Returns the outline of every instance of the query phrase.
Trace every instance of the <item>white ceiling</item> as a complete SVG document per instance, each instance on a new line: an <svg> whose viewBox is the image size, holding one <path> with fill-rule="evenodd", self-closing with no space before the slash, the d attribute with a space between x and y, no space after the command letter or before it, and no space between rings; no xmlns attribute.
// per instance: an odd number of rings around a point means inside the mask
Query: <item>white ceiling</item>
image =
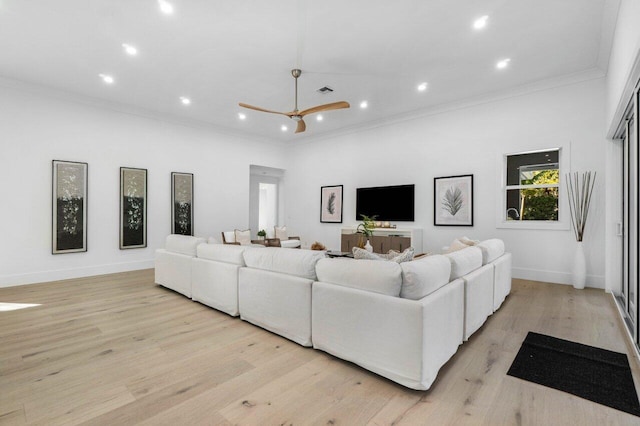
<svg viewBox="0 0 640 426"><path fill-rule="evenodd" d="M327 0L243 0L223 1L201 0L170 0L176 12L169 16L160 13L157 0L0 0L0 77L67 93L73 97L167 118L215 126L224 130L284 141L294 141L354 127L373 125L380 121L468 99L499 93L540 81L599 69L605 71L619 2L615 0ZM294 104L292 67L304 70L299 82L299 109L342 100L350 102L352 108L325 113L322 123L308 115L306 133L294 135L295 123L282 116L241 109L238 101L274 110L291 111ZM488 27L480 32L472 28L473 20L483 15L489 15ZM135 58L123 54L122 42L137 46L139 53ZM101 73L113 75L117 82L106 86L97 75ZM508 69L495 69L497 60L511 58ZM336 91L323 95L315 91L324 85ZM188 107L179 102L180 95L193 99ZM426 92L416 91L420 82L429 82ZM365 110L359 108L360 101L367 100L370 106ZM248 117L243 121L237 118L241 110ZM287 133L280 130L282 123L289 126Z"/></svg>

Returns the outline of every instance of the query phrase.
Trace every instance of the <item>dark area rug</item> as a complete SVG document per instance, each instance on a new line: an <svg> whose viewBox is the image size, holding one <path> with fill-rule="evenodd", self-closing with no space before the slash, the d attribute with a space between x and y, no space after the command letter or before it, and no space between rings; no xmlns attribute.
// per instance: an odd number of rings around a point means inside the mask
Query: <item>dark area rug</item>
<svg viewBox="0 0 640 426"><path fill-rule="evenodd" d="M569 393L600 404L635 415L640 417L640 406L627 356L623 354L532 332L529 332L507 374L522 379Z"/></svg>

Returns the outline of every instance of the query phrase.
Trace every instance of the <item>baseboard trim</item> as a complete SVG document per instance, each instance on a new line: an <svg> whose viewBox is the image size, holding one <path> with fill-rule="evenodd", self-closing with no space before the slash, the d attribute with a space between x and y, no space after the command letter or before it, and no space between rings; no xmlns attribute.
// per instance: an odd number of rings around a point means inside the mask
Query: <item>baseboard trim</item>
<svg viewBox="0 0 640 426"><path fill-rule="evenodd" d="M512 274L513 278L561 284L572 285L572 274L566 272L550 271L512 267ZM586 278L586 287L594 288L605 289L605 281L604 276L598 275L590 275L588 274Z"/></svg>
<svg viewBox="0 0 640 426"><path fill-rule="evenodd" d="M145 260L141 261L129 262L100 265L78 268L42 271L32 273L22 274L6 275L0 276L0 288L39 283L86 277L114 273L153 268L154 264L154 260Z"/></svg>

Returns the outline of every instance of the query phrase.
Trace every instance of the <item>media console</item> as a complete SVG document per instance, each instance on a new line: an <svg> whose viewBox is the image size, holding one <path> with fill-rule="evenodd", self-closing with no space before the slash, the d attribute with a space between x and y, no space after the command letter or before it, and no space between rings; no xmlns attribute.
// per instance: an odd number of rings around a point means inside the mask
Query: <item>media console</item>
<svg viewBox="0 0 640 426"><path fill-rule="evenodd" d="M413 247L416 254L422 253L422 228L374 228L372 236L368 238L372 246L375 253L386 253L391 249L396 250L401 252L409 247ZM351 252L353 247L357 246L361 234L356 233L356 227L341 227L341 252Z"/></svg>

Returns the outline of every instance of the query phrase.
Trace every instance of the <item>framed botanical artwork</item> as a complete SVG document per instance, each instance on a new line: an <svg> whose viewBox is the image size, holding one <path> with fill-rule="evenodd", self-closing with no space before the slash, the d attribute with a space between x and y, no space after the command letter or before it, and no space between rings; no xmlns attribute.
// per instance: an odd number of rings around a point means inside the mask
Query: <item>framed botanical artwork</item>
<svg viewBox="0 0 640 426"><path fill-rule="evenodd" d="M460 175L434 178L434 226L473 226L473 175Z"/></svg>
<svg viewBox="0 0 640 426"><path fill-rule="evenodd" d="M321 187L321 208L320 223L342 223L343 205L343 185L336 185L334 186L325 186Z"/></svg>
<svg viewBox="0 0 640 426"><path fill-rule="evenodd" d="M189 173L171 172L171 203L172 207L171 214L171 234L193 235L193 174Z"/></svg>
<svg viewBox="0 0 640 426"><path fill-rule="evenodd" d="M120 249L142 248L147 246L147 169L120 167Z"/></svg>
<svg viewBox="0 0 640 426"><path fill-rule="evenodd" d="M88 164L83 162L52 160L52 254L87 252L87 198Z"/></svg>

